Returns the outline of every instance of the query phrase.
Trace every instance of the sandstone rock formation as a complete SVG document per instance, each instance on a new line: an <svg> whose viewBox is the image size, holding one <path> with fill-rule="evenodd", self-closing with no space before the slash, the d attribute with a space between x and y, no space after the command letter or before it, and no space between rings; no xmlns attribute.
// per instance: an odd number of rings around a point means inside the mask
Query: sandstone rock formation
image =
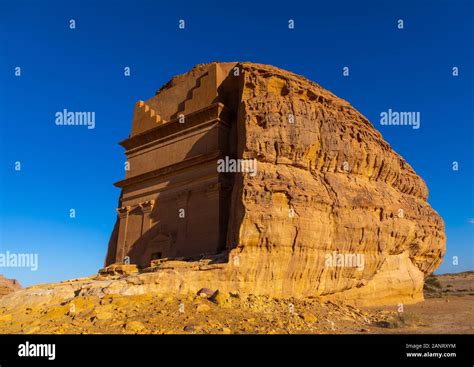
<svg viewBox="0 0 474 367"><path fill-rule="evenodd" d="M19 282L15 279L8 279L6 278L2 275L0 275L0 296L6 295L11 293L22 288Z"/></svg>
<svg viewBox="0 0 474 367"><path fill-rule="evenodd" d="M424 182L403 158L395 152L368 120L345 101L305 78L272 66L249 63L213 63L198 66L188 73L174 78L151 99L137 104L130 137L123 144L132 167L125 180L116 184L123 189L118 209L119 217L110 242L106 265L122 262L125 257L142 268L161 272L161 287L170 290L214 288L281 297L303 297L320 296L363 304L413 303L421 300L424 277L434 271L440 263L445 251L444 222L427 202L428 190ZM256 175L243 172L216 173L217 160L228 156L234 159L257 160ZM205 265L172 260L150 269L150 262L162 258L184 260L194 257L211 259L219 252L224 257ZM185 218L179 217L179 210L185 208Z"/></svg>
<svg viewBox="0 0 474 367"><path fill-rule="evenodd" d="M394 152L368 120L347 103L319 86L300 77L269 66L243 64L242 96L237 125L242 131L238 152L245 158L258 158L258 177L240 176L234 188L235 221L228 227L235 229L232 242L238 244L237 248L247 281L255 281L255 288L284 294L329 295L339 298L358 300L362 303L375 302L413 302L421 299L424 274L429 274L440 264L444 251L445 239L443 221L426 202L428 191L424 182L402 158ZM353 253L365 255L364 269L325 266L325 256L335 251L340 254ZM288 218L289 209L295 210L294 218ZM289 123L289 116L293 116L294 123Z"/></svg>

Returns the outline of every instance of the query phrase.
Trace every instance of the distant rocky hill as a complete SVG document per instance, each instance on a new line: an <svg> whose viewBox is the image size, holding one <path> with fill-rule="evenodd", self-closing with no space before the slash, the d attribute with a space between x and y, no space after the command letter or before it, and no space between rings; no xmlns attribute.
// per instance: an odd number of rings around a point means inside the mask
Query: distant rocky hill
<svg viewBox="0 0 474 367"><path fill-rule="evenodd" d="M0 296L6 295L11 293L19 289L21 289L21 286L17 280L13 279L8 279L6 278L2 275L0 275Z"/></svg>
<svg viewBox="0 0 474 367"><path fill-rule="evenodd" d="M426 298L456 296L474 296L474 271L465 271L467 272L453 273L449 273L437 275L431 275L427 277L425 281L424 292Z"/></svg>

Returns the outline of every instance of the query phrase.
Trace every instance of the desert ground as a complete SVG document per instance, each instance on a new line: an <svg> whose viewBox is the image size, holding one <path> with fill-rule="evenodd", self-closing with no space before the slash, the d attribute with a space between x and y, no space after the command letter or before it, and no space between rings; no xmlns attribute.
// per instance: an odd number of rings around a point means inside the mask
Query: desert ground
<svg viewBox="0 0 474 367"><path fill-rule="evenodd" d="M444 334L474 334L474 272L463 272L465 273L447 274L427 277L424 291L425 301L416 304L408 305L403 305L403 313L396 313L398 306L384 307L383 311L394 312L394 316L391 324L386 324L384 329L372 330L372 332L389 333L421 333ZM370 311L374 311L381 310L381 308L372 307L365 310Z"/></svg>
<svg viewBox="0 0 474 367"><path fill-rule="evenodd" d="M0 308L0 333L37 334L49 333L68 334L112 333L193 334L301 334L416 333L453 333L474 334L474 272L429 276L425 288L425 302L404 306L400 313L400 306L370 307L358 308L343 303L310 299L277 299L253 295L225 294L204 289L196 294L180 295L162 295L144 294L138 295L78 296L66 302L33 306L25 305L10 309L4 306Z"/></svg>

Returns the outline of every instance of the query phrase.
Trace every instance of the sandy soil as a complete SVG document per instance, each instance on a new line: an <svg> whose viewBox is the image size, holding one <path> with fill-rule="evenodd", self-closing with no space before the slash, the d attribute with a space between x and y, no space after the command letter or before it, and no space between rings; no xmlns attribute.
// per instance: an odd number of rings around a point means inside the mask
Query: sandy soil
<svg viewBox="0 0 474 367"><path fill-rule="evenodd" d="M428 278L425 288L425 301L417 304L403 306L403 312L398 313L398 306L379 308L381 307L366 308L365 311L382 311L395 312L396 316L392 319L390 324L385 324L386 327L378 330L377 332L386 333L409 333L458 334L474 334L474 272L467 272L463 273L441 275Z"/></svg>

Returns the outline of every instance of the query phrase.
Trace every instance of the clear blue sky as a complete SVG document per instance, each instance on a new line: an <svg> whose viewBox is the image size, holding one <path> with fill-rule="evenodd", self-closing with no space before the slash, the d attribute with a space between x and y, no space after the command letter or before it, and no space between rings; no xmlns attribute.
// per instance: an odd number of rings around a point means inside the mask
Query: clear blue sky
<svg viewBox="0 0 474 367"><path fill-rule="evenodd" d="M347 100L371 121L397 152L403 156L426 181L430 190L429 202L446 221L448 255L438 272L474 270L473 128L473 6L471 1L364 1L346 2L314 1L305 3L296 1L176 2L172 5L162 5L159 1L69 2L0 0L0 251L39 253L39 268L35 273L25 269L0 269L0 273L19 279L23 285L61 280L95 273L103 264L109 235L113 227L119 190L111 184L123 178L124 150L116 143L128 136L135 102L152 96L159 87L175 75L190 70L194 64L216 61L249 61L272 64L305 76ZM54 113L65 108L74 111L96 111L96 128L92 130L81 127L57 127L54 122ZM390 108L397 111L421 111L421 128L380 126L379 114ZM343 66L350 66L350 77L342 77ZM459 66L459 77L452 77L452 66ZM123 75L124 66L131 67L131 78ZM178 19L185 19L186 29L178 29ZM288 30L288 19L295 19L295 29ZM14 171L14 161L21 161L21 172ZM452 171L452 161L459 161L459 172ZM69 208L76 209L76 219L69 219ZM13 74L17 65L23 70L20 78ZM69 19L76 20L76 30L69 29ZM459 266L452 266L452 256L459 256ZM397 21L404 19L404 30L397 29Z"/></svg>

